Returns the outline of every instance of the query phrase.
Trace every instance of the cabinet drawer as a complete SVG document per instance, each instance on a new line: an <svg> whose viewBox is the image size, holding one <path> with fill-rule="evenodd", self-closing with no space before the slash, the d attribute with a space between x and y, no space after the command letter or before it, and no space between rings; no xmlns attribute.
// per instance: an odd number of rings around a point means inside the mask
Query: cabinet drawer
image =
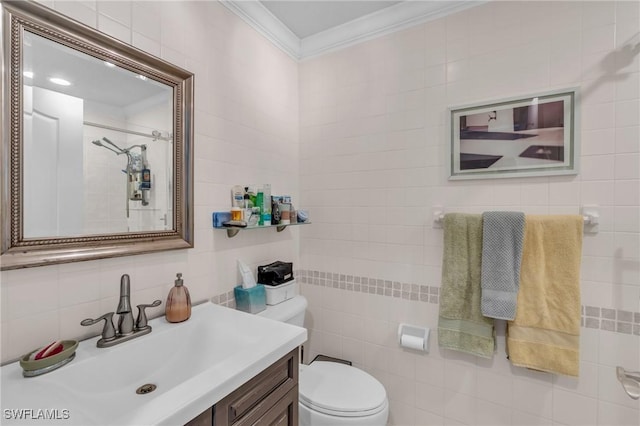
<svg viewBox="0 0 640 426"><path fill-rule="evenodd" d="M292 351L226 397L215 406L214 423L218 425L230 425L237 422L259 405L267 402L272 406L294 388L297 390L298 374L298 348Z"/></svg>
<svg viewBox="0 0 640 426"><path fill-rule="evenodd" d="M255 408L244 417L234 424L234 426L251 426L255 425L264 426L298 426L298 386L295 386L274 403L273 401L276 397L275 393L266 398L263 402L259 403Z"/></svg>

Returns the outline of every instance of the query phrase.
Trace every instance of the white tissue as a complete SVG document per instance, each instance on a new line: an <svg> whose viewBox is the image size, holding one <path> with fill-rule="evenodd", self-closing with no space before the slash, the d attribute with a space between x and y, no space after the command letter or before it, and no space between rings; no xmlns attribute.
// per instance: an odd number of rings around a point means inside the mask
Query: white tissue
<svg viewBox="0 0 640 426"><path fill-rule="evenodd" d="M238 268L242 278L242 288L246 289L249 288L255 287L257 283L252 273L250 268L241 261L237 260Z"/></svg>
<svg viewBox="0 0 640 426"><path fill-rule="evenodd" d="M402 335L400 344L403 347L416 350L424 351L425 347L424 346L425 342L424 338L419 337L410 335Z"/></svg>
<svg viewBox="0 0 640 426"><path fill-rule="evenodd" d="M398 329L398 342L401 347L419 351L429 352L428 342L429 338L430 330L429 328L416 326L408 324L400 323Z"/></svg>

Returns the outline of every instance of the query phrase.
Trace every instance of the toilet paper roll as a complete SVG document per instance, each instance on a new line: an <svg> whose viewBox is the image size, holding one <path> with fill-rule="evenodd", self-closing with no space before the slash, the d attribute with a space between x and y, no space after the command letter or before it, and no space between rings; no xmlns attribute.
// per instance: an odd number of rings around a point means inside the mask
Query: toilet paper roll
<svg viewBox="0 0 640 426"><path fill-rule="evenodd" d="M411 349L423 351L425 350L424 345L424 339L416 336L408 335L401 335L400 346Z"/></svg>

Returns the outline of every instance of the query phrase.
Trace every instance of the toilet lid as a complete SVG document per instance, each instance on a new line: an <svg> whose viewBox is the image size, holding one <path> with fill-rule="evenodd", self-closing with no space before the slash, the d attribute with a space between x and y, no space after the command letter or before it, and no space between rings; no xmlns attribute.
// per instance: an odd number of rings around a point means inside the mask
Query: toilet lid
<svg viewBox="0 0 640 426"><path fill-rule="evenodd" d="M344 364L333 362L316 361L300 371L299 384L299 392L300 402L312 409L329 414L344 416L362 416L374 414L385 408L386 400L386 391L380 382L362 370Z"/></svg>

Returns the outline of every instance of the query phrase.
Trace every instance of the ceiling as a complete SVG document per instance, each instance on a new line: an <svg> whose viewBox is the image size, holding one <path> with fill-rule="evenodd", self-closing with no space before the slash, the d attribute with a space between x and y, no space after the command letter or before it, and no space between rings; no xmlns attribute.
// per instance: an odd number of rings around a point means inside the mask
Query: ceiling
<svg viewBox="0 0 640 426"><path fill-rule="evenodd" d="M296 1L264 0L260 2L265 7L297 36L301 39L348 22L361 17L401 2L402 1L353 1L349 0L341 1L318 1L314 0L306 1Z"/></svg>
<svg viewBox="0 0 640 426"><path fill-rule="evenodd" d="M489 0L416 0L394 1L369 0L220 0L222 4L228 8L268 39L295 59L304 59L344 47L444 16L484 3Z"/></svg>
<svg viewBox="0 0 640 426"><path fill-rule="evenodd" d="M130 107L144 101L158 98L163 100L171 98L173 91L171 87L149 78L142 79L140 75L136 73L81 52L26 30L23 35L23 65L24 71L31 71L32 77L23 76L24 84L47 89L89 101L93 101L118 108ZM50 82L49 77L62 78L70 83L68 86L60 86Z"/></svg>

